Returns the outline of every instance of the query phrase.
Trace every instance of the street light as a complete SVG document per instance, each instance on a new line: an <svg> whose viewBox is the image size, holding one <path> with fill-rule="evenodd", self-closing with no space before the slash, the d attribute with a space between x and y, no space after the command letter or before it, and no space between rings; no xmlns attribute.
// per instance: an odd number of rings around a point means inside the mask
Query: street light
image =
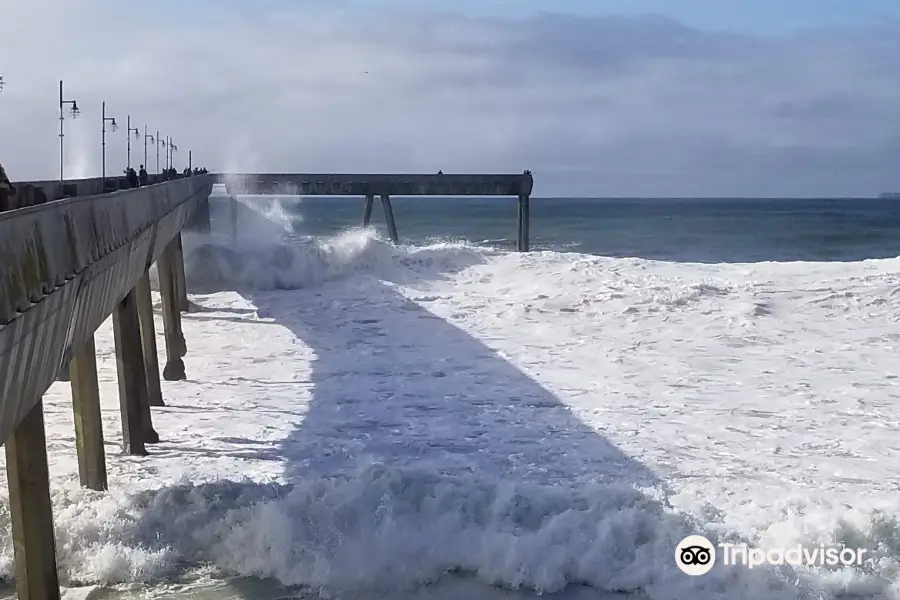
<svg viewBox="0 0 900 600"><path fill-rule="evenodd" d="M170 159L170 154L169 149L171 144L171 140L169 136L166 136L164 147L165 151L166 171L170 168L169 157Z"/></svg>
<svg viewBox="0 0 900 600"><path fill-rule="evenodd" d="M133 132L136 140L140 138L140 134L138 128L132 128L130 124L130 114L127 117L127 127L128 129L126 134L127 140L127 168L130 169L131 167L131 135Z"/></svg>
<svg viewBox="0 0 900 600"><path fill-rule="evenodd" d="M170 168L174 168L174 154L178 149L177 145L173 144L170 138L169 144L170 158L169 162Z"/></svg>
<svg viewBox="0 0 900 600"><path fill-rule="evenodd" d="M117 129L117 124L115 118L106 116L106 104L104 100L102 104L102 134L101 138L102 142L102 182L104 193L106 189L105 185L106 173L106 125L108 121L114 133Z"/></svg>
<svg viewBox="0 0 900 600"><path fill-rule="evenodd" d="M148 142L154 144L157 142L152 134L148 134L147 130L147 126L145 124L144 135L144 165L145 169L148 168L148 153L147 146Z"/></svg>
<svg viewBox="0 0 900 600"><path fill-rule="evenodd" d="M59 134L60 142L60 183L62 184L64 180L64 109L66 105L71 105L70 113L74 120L80 115L76 100L64 100L63 93L63 80L59 81L59 112L60 130Z"/></svg>
<svg viewBox="0 0 900 600"><path fill-rule="evenodd" d="M158 129L156 135L156 161L157 175L161 175L159 160L159 150L160 146L165 146L166 142L164 142L160 137Z"/></svg>
<svg viewBox="0 0 900 600"><path fill-rule="evenodd" d="M0 91L1 93L5 84L3 77L4 76L0 76Z"/></svg>

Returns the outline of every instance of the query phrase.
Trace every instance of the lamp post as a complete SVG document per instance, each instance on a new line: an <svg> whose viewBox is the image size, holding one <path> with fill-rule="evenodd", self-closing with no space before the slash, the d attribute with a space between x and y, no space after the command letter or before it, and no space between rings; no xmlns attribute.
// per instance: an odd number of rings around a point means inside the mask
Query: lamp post
<svg viewBox="0 0 900 600"><path fill-rule="evenodd" d="M60 147L60 185L64 180L64 109L66 105L71 105L70 111L73 119L77 118L80 112L76 100L64 100L63 91L63 80L59 81L59 117L60 125L59 129Z"/></svg>
<svg viewBox="0 0 900 600"><path fill-rule="evenodd" d="M160 169L159 156L159 150L160 146L165 144L161 138L157 129L156 138L156 162L157 174L160 175L161 173Z"/></svg>
<svg viewBox="0 0 900 600"><path fill-rule="evenodd" d="M145 169L148 168L148 151L147 146L148 142L155 144L155 139L153 135L147 133L147 127L145 124L144 135L144 165Z"/></svg>
<svg viewBox="0 0 900 600"><path fill-rule="evenodd" d="M133 132L136 140L140 138L140 134L138 128L132 128L131 125L130 114L127 117L127 127L128 129L126 134L127 140L127 168L130 169L131 167L131 135Z"/></svg>
<svg viewBox="0 0 900 600"><path fill-rule="evenodd" d="M169 164L170 168L174 168L174 154L178 149L177 145L174 144L170 138L168 149L170 154Z"/></svg>
<svg viewBox="0 0 900 600"><path fill-rule="evenodd" d="M5 84L3 77L4 76L0 76L0 91L1 93Z"/></svg>
<svg viewBox="0 0 900 600"><path fill-rule="evenodd" d="M105 101L102 104L102 133L101 137L102 153L102 182L104 194L106 189L105 185L106 173L106 125L108 121L113 132L117 130L117 124L115 118L106 116L106 106Z"/></svg>

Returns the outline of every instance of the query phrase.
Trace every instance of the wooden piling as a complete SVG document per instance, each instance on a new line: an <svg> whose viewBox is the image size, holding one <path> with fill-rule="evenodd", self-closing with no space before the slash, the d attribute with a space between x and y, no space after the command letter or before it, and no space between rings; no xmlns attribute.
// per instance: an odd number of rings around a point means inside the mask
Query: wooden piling
<svg viewBox="0 0 900 600"><path fill-rule="evenodd" d="M363 218L362 222L364 227L368 227L370 225L374 204L375 196L371 194L366 196L365 200Z"/></svg>
<svg viewBox="0 0 900 600"><path fill-rule="evenodd" d="M181 352L182 344L178 338L184 339L181 330L181 317L178 307L175 285L176 280L174 263L177 257L175 241L173 240L164 250L158 262L158 269L164 328L165 345L167 361L163 371L163 378L167 381L180 381L186 379L185 369Z"/></svg>
<svg viewBox="0 0 900 600"><path fill-rule="evenodd" d="M117 306L113 313L114 338L118 372L118 383L120 399L120 407L123 429L123 452L132 455L148 455L145 445L145 424L142 404L147 404L146 375L145 371L135 290L131 290Z"/></svg>
<svg viewBox="0 0 900 600"><path fill-rule="evenodd" d="M521 252L528 252L530 247L530 199L529 195L518 195L518 227L517 250Z"/></svg>
<svg viewBox="0 0 900 600"><path fill-rule="evenodd" d="M75 353L69 365L74 417L76 442L80 482L82 486L99 491L107 490L108 486L103 437L101 411L94 336L92 335Z"/></svg>
<svg viewBox="0 0 900 600"><path fill-rule="evenodd" d="M137 284L135 289L140 326L145 370L147 380L148 400L148 405L160 407L165 406L162 395L159 369L151 288L150 287L149 272L145 272Z"/></svg>
<svg viewBox="0 0 900 600"><path fill-rule="evenodd" d="M381 200L384 214L390 238L393 243L397 244L399 241L397 229L392 207L390 196L386 194L381 194Z"/></svg>
<svg viewBox="0 0 900 600"><path fill-rule="evenodd" d="M56 550L49 482L49 473L42 402L38 402L5 442L9 493L9 502L12 534L16 567L16 587L19 600L59 600L60 594L56 560Z"/></svg>

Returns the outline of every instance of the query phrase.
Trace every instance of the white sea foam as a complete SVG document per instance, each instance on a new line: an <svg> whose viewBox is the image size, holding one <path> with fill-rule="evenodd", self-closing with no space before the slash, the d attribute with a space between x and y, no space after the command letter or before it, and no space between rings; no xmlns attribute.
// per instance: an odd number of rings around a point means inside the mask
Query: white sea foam
<svg viewBox="0 0 900 600"><path fill-rule="evenodd" d="M76 489L69 389L57 382L46 397L61 569L67 584L156 583L189 573L265 577L313 591L371 597L413 590L453 573L469 580L528 590L632 591L652 599L892 597L900 591L900 504L892 459L900 455L900 371L897 360L900 260L820 264L695 265L544 252L521 255L453 243L395 248L366 230L351 230L330 240L289 240L270 224L236 242L211 238L185 238L188 272L200 311L185 316L188 382L164 383L166 408L154 409L155 426L164 438L149 458L109 457L112 492L103 494ZM689 532L771 548L795 545L843 544L867 549L872 558L863 569L717 567L706 577L688 578L674 566L674 545ZM111 328L105 323L97 337L107 437L118 436ZM0 536L0 574L13 573L9 533ZM8 514L3 504L0 527L8 533Z"/></svg>

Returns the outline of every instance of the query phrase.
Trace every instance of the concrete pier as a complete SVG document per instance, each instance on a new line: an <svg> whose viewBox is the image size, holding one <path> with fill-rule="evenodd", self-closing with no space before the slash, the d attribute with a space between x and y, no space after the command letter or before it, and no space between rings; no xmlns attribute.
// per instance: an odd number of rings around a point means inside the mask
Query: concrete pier
<svg viewBox="0 0 900 600"><path fill-rule="evenodd" d="M365 199L362 220L364 226L370 225L375 195L380 196L390 239L394 244L399 242L398 229L391 202L391 196L510 196L518 198L518 219L517 250L528 251L530 246L530 197L533 190L533 176L529 170L518 175L504 174L268 174L216 174L216 182L225 185L229 196L267 194L314 196L359 196Z"/></svg>
<svg viewBox="0 0 900 600"><path fill-rule="evenodd" d="M101 491L108 487L99 398L94 338L95 330L115 311L114 318L126 452L146 454L144 444L159 440L152 426L148 391L149 353L155 343L153 327L141 327L138 306L141 295L153 318L146 281L147 267L160 257L212 189L212 176L199 176L101 195L99 181L16 183L16 199L0 215L0 435L6 447L18 598L30 600L55 600L59 598L42 396L63 371L71 382L80 482L87 487ZM78 193L95 194L77 198L66 197Z"/></svg>
<svg viewBox="0 0 900 600"><path fill-rule="evenodd" d="M183 358L187 350L180 319L188 307L181 233L187 226L202 233L210 230L209 196L215 181L225 183L230 195L268 193L312 195L352 195L364 198L363 223L370 223L376 195L380 197L391 240L397 244L399 237L391 196L515 196L518 200L518 249L529 249L529 201L534 180L528 171L520 175L198 175L129 190L124 178L106 178L115 191L105 194L101 179L15 183L17 193L0 214L0 440L5 442L18 593L21 600L59 600L59 593L42 397L63 372L71 382L80 480L83 486L102 491L108 488L94 338L97 328L112 315L118 368L120 404L126 454L147 455L147 445L160 440L152 424L151 405L163 406L153 314L147 272L155 261L158 266L166 356L163 378L168 381L186 379Z"/></svg>

